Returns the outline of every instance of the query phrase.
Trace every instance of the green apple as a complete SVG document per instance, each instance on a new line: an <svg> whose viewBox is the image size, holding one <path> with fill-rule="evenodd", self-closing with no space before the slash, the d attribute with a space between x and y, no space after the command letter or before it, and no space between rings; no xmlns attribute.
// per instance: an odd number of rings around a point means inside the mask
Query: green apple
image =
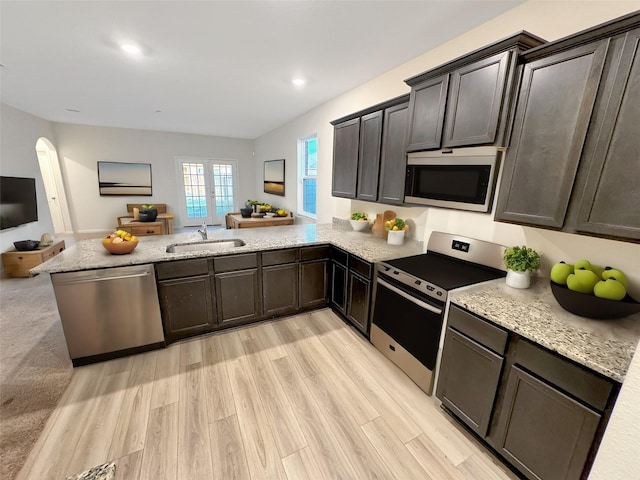
<svg viewBox="0 0 640 480"><path fill-rule="evenodd" d="M584 269L590 270L591 264L588 260L580 260L574 263L574 268L575 270Z"/></svg>
<svg viewBox="0 0 640 480"><path fill-rule="evenodd" d="M596 297L607 299L620 301L626 296L626 289L624 285L620 281L610 278L609 279L597 282L593 290Z"/></svg>
<svg viewBox="0 0 640 480"><path fill-rule="evenodd" d="M621 283L626 289L628 285L627 279L624 273L619 270L608 267L606 267L602 274L603 280L614 279Z"/></svg>
<svg viewBox="0 0 640 480"><path fill-rule="evenodd" d="M550 279L555 283L563 285L566 285L568 275L575 273L574 272L574 265L566 264L563 260L561 262L554 264L551 270L550 275Z"/></svg>
<svg viewBox="0 0 640 480"><path fill-rule="evenodd" d="M569 289L580 293L591 294L593 293L593 288L600 279L595 273L590 270L584 269L580 269L571 274L567 278L567 285Z"/></svg>
<svg viewBox="0 0 640 480"><path fill-rule="evenodd" d="M592 264L590 270L597 274L598 276L598 277L602 278L602 274L604 270L604 267L602 267L595 265Z"/></svg>
<svg viewBox="0 0 640 480"><path fill-rule="evenodd" d="M602 278L602 272L604 271L604 267L602 267L595 265L591 264L588 260L580 260L574 264L574 270L575 270L583 269L590 270L595 273L598 277Z"/></svg>

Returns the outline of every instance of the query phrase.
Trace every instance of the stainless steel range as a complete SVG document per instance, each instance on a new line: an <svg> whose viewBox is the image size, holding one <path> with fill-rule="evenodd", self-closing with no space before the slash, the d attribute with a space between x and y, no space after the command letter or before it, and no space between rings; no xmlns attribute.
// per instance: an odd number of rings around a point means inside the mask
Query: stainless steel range
<svg viewBox="0 0 640 480"><path fill-rule="evenodd" d="M427 253L383 262L376 265L376 280L374 309L370 341L386 356L407 374L424 391L431 395L433 388L433 373L436 366L448 291L457 288L498 278L505 276L502 257L505 247L497 244L471 238L434 231L429 238Z"/></svg>

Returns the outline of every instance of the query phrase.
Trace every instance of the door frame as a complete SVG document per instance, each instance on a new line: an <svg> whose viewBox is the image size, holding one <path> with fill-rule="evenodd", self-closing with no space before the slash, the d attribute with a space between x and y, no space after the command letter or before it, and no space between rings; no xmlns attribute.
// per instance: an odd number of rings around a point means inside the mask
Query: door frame
<svg viewBox="0 0 640 480"><path fill-rule="evenodd" d="M238 165L237 160L224 158L210 157L182 156L174 156L176 177L177 181L176 184L178 192L179 216L179 223L181 227L196 225L187 225L186 208L186 200L183 181L182 180L182 163L202 163L205 167L205 185L211 194L213 178L211 166L217 162L224 163L231 163L233 175L233 192L234 198L233 211L237 211L238 201L239 182ZM212 199L212 195L207 195L207 211L209 214L206 221L207 225L218 225L218 223L214 223L216 219L215 213L215 203ZM219 224L224 224L224 218L222 217Z"/></svg>
<svg viewBox="0 0 640 480"><path fill-rule="evenodd" d="M39 137L35 145L36 155L47 199L47 204L55 234L65 233L69 234L73 232L72 224L64 184L60 167L59 158L55 147L50 140L45 137Z"/></svg>

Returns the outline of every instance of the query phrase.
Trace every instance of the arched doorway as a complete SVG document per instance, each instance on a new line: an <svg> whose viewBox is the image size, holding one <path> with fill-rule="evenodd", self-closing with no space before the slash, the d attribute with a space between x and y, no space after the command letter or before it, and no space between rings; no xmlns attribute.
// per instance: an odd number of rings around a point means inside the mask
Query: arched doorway
<svg viewBox="0 0 640 480"><path fill-rule="evenodd" d="M58 158L56 150L52 143L46 137L40 137L36 143L36 152L44 185L55 234L66 233L72 233L72 229L67 201Z"/></svg>

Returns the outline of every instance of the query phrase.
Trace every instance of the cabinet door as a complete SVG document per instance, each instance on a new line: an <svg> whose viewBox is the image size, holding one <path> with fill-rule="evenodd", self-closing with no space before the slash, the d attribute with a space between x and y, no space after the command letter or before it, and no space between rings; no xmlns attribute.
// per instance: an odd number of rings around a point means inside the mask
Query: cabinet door
<svg viewBox="0 0 640 480"><path fill-rule="evenodd" d="M447 74L424 82L412 87L410 95L409 113L410 123L407 151L415 151L437 149L441 146L446 100L449 82L449 75Z"/></svg>
<svg viewBox="0 0 640 480"><path fill-rule="evenodd" d="M503 362L503 358L453 329L447 328L444 346L439 380L437 390L437 396L442 400L443 404L479 435L484 437L488 429Z"/></svg>
<svg viewBox="0 0 640 480"><path fill-rule="evenodd" d="M296 311L298 306L298 265L294 263L270 266L262 268L263 309L264 315L271 316Z"/></svg>
<svg viewBox="0 0 640 480"><path fill-rule="evenodd" d="M304 262L300 264L300 308L311 308L324 306L327 302L327 268L328 262L325 260L317 260L319 261Z"/></svg>
<svg viewBox="0 0 640 480"><path fill-rule="evenodd" d="M379 111L361 117L360 126L360 138L358 167L357 198L362 200L371 201L376 201L378 192L378 181L379 175L383 112Z"/></svg>
<svg viewBox="0 0 640 480"><path fill-rule="evenodd" d="M507 51L473 63L454 71L451 77L451 85L446 110L446 124L443 145L447 147L453 147L484 144L494 144L501 112L511 52Z"/></svg>
<svg viewBox="0 0 640 480"><path fill-rule="evenodd" d="M218 319L219 324L234 322L254 320L259 317L261 312L260 301L260 295L258 269L251 269L249 270L235 271L216 274L215 277Z"/></svg>
<svg viewBox="0 0 640 480"><path fill-rule="evenodd" d="M347 311L346 315L351 320L354 325L364 333L368 335L369 331L370 289L371 282L367 279L358 275L349 270L348 278Z"/></svg>
<svg viewBox="0 0 640 480"><path fill-rule="evenodd" d="M159 296L166 341L171 342L183 338L210 331L216 326L213 301L211 276L207 275L189 277L158 282Z"/></svg>
<svg viewBox="0 0 640 480"><path fill-rule="evenodd" d="M346 314L346 303L347 295L346 297L347 275L347 267L337 262L331 262L332 273L331 276L331 300L332 306L342 314Z"/></svg>
<svg viewBox="0 0 640 480"><path fill-rule="evenodd" d="M561 228L563 224L599 83L608 46L608 39L576 48L532 62L525 65L520 96L517 103L511 145L508 151L501 184L496 216L497 220Z"/></svg>
<svg viewBox="0 0 640 480"><path fill-rule="evenodd" d="M626 238L640 239L640 188L638 188L640 175L640 29L627 33L617 70L611 95L604 110L602 126L595 147L583 157L582 163L589 167L585 188L578 203L580 207L576 230Z"/></svg>
<svg viewBox="0 0 640 480"><path fill-rule="evenodd" d="M505 395L504 403L496 436L498 451L503 455L529 479L557 479L568 480L580 478L600 421L600 415L533 376L515 366L511 369Z"/></svg>
<svg viewBox="0 0 640 480"><path fill-rule="evenodd" d="M408 121L408 102L394 107L387 108L384 113L383 128L381 162L378 201L387 204L401 205L404 201L404 194L406 174L406 140Z"/></svg>
<svg viewBox="0 0 640 480"><path fill-rule="evenodd" d="M335 125L334 130L334 142L333 173L332 195L338 197L355 198L357 179L360 130L360 119L358 118Z"/></svg>

